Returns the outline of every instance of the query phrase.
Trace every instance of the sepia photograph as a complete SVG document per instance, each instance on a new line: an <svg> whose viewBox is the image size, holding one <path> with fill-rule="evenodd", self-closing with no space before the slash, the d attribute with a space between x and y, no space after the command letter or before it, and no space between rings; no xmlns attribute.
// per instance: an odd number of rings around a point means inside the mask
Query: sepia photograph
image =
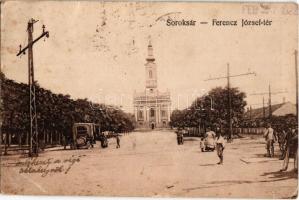
<svg viewBox="0 0 299 200"><path fill-rule="evenodd" d="M0 185L1 195L42 195L115 197L204 198L248 198L283 199L297 198L298 189L298 4L294 2L230 2L102 1L62 1L38 0L34 1L4 0L1 4L1 32L0 111Z"/></svg>

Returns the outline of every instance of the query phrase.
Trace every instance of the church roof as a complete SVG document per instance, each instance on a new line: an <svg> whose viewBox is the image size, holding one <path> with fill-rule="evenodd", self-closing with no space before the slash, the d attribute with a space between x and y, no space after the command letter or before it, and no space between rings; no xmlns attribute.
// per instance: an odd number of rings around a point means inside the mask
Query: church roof
<svg viewBox="0 0 299 200"><path fill-rule="evenodd" d="M134 97L134 101L148 101L146 102L155 101L170 101L170 92L166 91L168 92L163 92L157 91L156 93L152 94L146 94L146 92L144 91L142 92L135 92Z"/></svg>

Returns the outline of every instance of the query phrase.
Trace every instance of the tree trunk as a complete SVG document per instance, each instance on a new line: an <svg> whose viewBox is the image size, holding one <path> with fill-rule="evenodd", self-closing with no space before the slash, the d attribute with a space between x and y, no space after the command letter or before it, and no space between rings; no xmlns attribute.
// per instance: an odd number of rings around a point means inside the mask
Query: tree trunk
<svg viewBox="0 0 299 200"><path fill-rule="evenodd" d="M58 137L59 135L58 140L58 144L61 145L61 132L59 132L59 133Z"/></svg>
<svg viewBox="0 0 299 200"><path fill-rule="evenodd" d="M22 143L22 134L20 133L18 133L18 140L19 146L21 149Z"/></svg>
<svg viewBox="0 0 299 200"><path fill-rule="evenodd" d="M0 131L0 157L2 154L2 149L3 137L3 133L4 132Z"/></svg>
<svg viewBox="0 0 299 200"><path fill-rule="evenodd" d="M45 146L46 144L46 134L44 129L43 131L43 142Z"/></svg>
<svg viewBox="0 0 299 200"><path fill-rule="evenodd" d="M8 137L6 132L4 140L4 155L7 155L7 143Z"/></svg>
<svg viewBox="0 0 299 200"><path fill-rule="evenodd" d="M8 134L8 147L10 147L11 141L11 134Z"/></svg>
<svg viewBox="0 0 299 200"><path fill-rule="evenodd" d="M26 145L29 145L29 132L27 130L26 135L26 142L25 140Z"/></svg>

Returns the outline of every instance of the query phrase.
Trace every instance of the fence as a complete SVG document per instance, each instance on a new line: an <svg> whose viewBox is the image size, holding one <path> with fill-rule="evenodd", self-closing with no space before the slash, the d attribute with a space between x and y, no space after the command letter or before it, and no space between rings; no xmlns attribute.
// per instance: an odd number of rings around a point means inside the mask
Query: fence
<svg viewBox="0 0 299 200"><path fill-rule="evenodd" d="M232 134L241 134L239 135L245 134L262 135L264 133L265 129L264 127L259 127L257 128L233 128L232 130ZM185 135L187 136L191 136L200 137L204 135L205 134L205 130L204 128L194 127L188 127L185 129L189 132ZM223 130L224 133L227 133L229 129L225 128Z"/></svg>
<svg viewBox="0 0 299 200"><path fill-rule="evenodd" d="M261 127L257 128L233 128L233 134L249 134L262 135L264 133L265 129L264 127Z"/></svg>
<svg viewBox="0 0 299 200"><path fill-rule="evenodd" d="M3 131L0 135L0 156L4 151L4 154L7 154L7 151L27 150L29 145L29 134L23 133L3 133ZM39 135L39 144L41 148L48 148L57 146L62 145L64 145L64 137L62 133L58 132L50 132L52 133L41 132Z"/></svg>

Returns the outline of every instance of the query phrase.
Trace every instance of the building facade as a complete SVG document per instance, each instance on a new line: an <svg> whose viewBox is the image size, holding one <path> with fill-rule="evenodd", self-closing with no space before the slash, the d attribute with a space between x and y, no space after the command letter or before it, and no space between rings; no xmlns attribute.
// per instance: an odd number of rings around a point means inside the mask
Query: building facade
<svg viewBox="0 0 299 200"><path fill-rule="evenodd" d="M150 40L148 47L148 55L146 59L145 70L146 81L145 82L145 90L142 92L134 92L134 113L137 124L137 128L148 128L152 129L157 128L165 128L169 126L170 116L171 110L171 106L170 91L162 92L158 91L157 76L157 66L155 62L155 59L153 55L153 47Z"/></svg>

